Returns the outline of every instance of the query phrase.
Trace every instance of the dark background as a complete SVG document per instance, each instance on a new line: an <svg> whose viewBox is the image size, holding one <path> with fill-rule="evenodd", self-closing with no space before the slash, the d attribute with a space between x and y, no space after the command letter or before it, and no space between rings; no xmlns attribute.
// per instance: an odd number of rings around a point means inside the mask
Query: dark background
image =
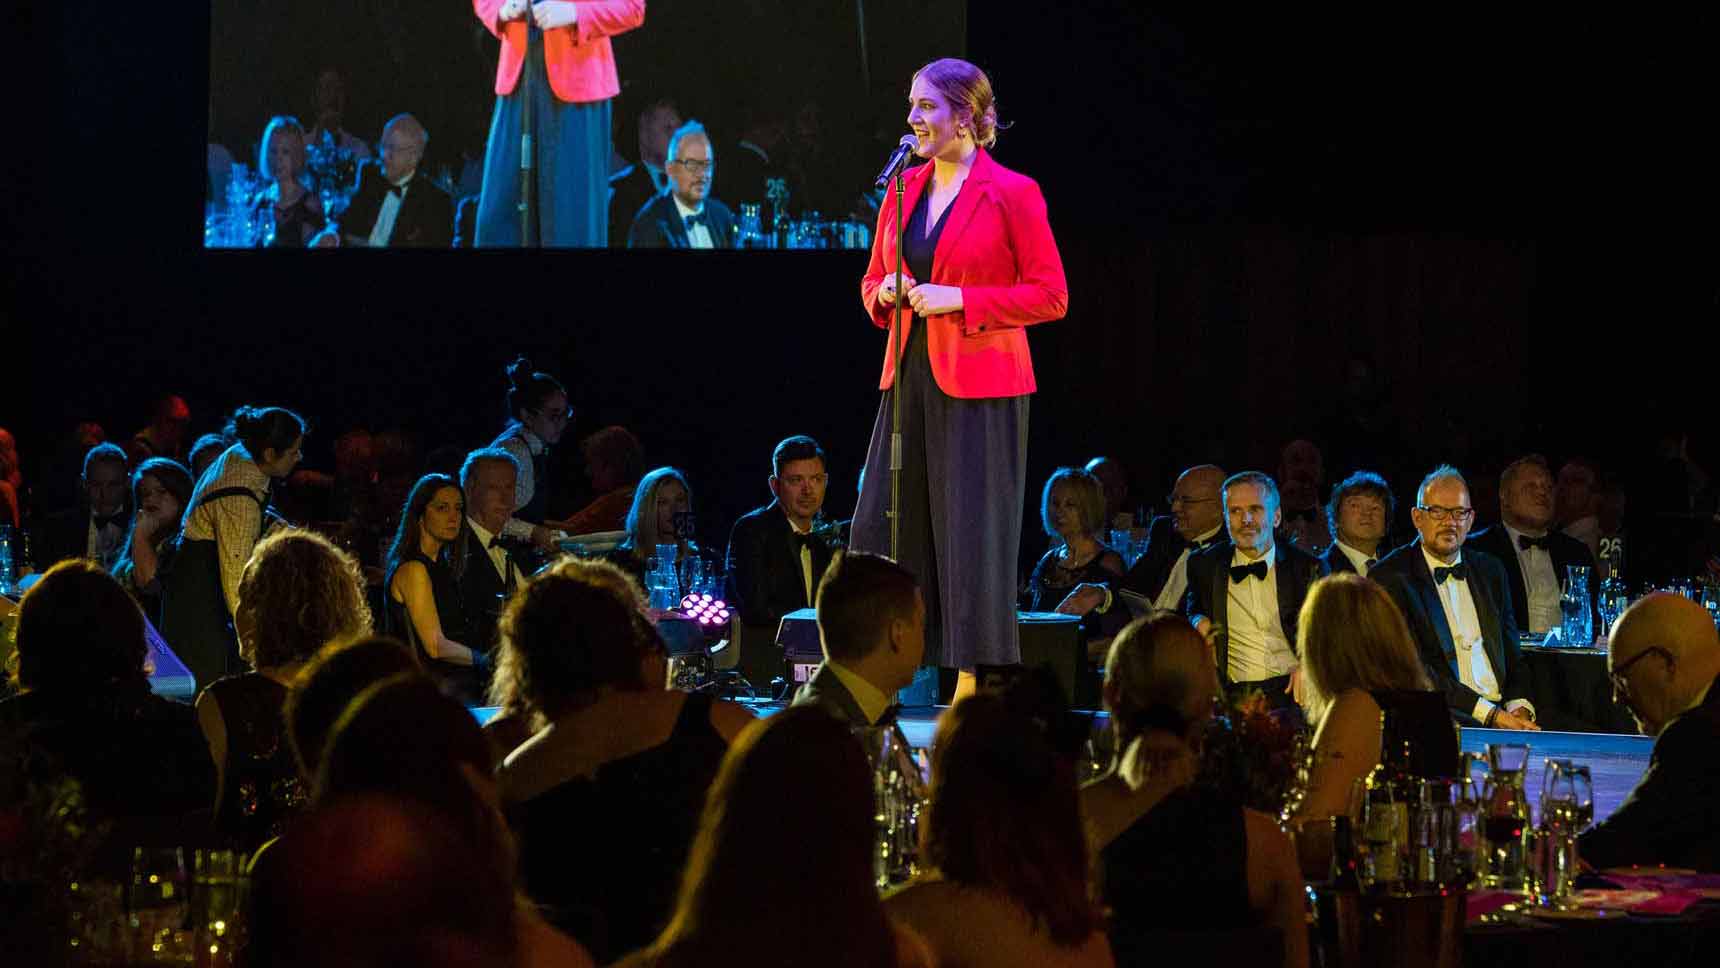
<svg viewBox="0 0 1720 968"><path fill-rule="evenodd" d="M1040 391L1033 404L1028 491L1032 504L1049 469L1108 451L1129 467L1137 497L1162 497L1177 469L1202 458L1275 470L1277 449L1293 435L1335 438L1346 419L1363 413L1392 449L1379 458L1405 501L1421 471L1443 459L1485 476L1521 449L1592 456L1624 474L1640 466L1662 434L1689 431L1693 458L1716 471L1716 311L1712 16L1590 21L1505 12L1377 13L1368 21L1300 10L1191 12L1170 6L1097 0L1064 10L980 4L967 14L967 54L991 73L1006 121L997 159L1041 181L1070 279L1070 316L1032 331ZM650 460L688 469L707 536L764 499L770 445L791 432L817 435L832 457L831 509L846 511L874 412L882 340L857 306L863 253L205 253L196 226L209 78L209 9L105 8L93 23L71 8L29 8L23 16L54 85L28 104L19 128L51 143L38 153L15 147L6 329L8 396L0 421L18 435L28 477L77 419L98 419L116 440L141 428L154 395L182 393L203 430L240 402L292 405L315 423L308 462L326 465L332 437L352 426L411 431L424 445L478 446L501 429L502 365L520 351L568 384L578 414L570 438L618 421L641 434ZM448 99L487 88L494 61L481 58L437 74ZM296 60L263 39L268 61L305 67L280 82L289 107L308 98L316 54ZM556 467L566 512L582 484L569 446ZM1365 403L1341 389L1354 358L1378 387ZM672 2L651 3L644 31L679 32ZM872 81L898 109L908 76ZM470 31L466 5L446 4L451 34ZM760 39L769 50L802 50L787 30ZM889 28L921 30L911 3ZM1328 483L1352 469L1328 452ZM697 63L722 63L729 51L708 48ZM1043 547L1030 526L1023 554ZM373 123L395 107L366 106Z"/></svg>

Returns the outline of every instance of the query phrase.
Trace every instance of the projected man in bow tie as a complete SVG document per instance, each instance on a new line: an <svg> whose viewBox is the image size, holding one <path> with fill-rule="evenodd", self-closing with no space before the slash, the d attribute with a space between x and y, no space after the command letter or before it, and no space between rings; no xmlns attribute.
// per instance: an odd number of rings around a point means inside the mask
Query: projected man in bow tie
<svg viewBox="0 0 1720 968"><path fill-rule="evenodd" d="M1385 588L1401 608L1435 688L1443 692L1455 718L1462 724L1536 731L1534 707L1524 696L1517 628L1503 564L1491 555L1464 546L1474 514L1469 489L1459 470L1442 465L1421 482L1411 517L1420 537L1380 560L1368 576Z"/></svg>
<svg viewBox="0 0 1720 968"><path fill-rule="evenodd" d="M1554 520L1553 477L1545 458L1533 453L1510 463L1501 474L1499 485L1502 524L1476 532L1469 545L1494 556L1505 566L1513 611L1520 631L1540 636L1563 623L1561 596L1568 579L1568 568L1573 565L1589 568L1588 598L1592 611L1598 584L1593 556L1581 541L1551 528Z"/></svg>
<svg viewBox="0 0 1720 968"><path fill-rule="evenodd" d="M400 114L389 121L382 132L380 165L366 164L360 170L358 185L348 209L340 219L343 246L446 248L451 246L455 213L450 195L418 172L430 136L421 124L411 114Z"/></svg>
<svg viewBox="0 0 1720 968"><path fill-rule="evenodd" d="M666 191L654 198L639 210L628 232L628 248L710 249L735 247L735 222L731 209L711 195L715 160L711 141L703 126L691 120L676 131L670 141L666 165L669 182Z"/></svg>
<svg viewBox="0 0 1720 968"><path fill-rule="evenodd" d="M1270 476L1250 470L1229 477L1220 490L1229 537L1191 555L1187 566L1187 614L1212 645L1221 682L1230 693L1259 690L1272 708L1288 708L1303 701L1297 642L1297 618L1310 585L1323 574L1318 560L1274 537L1282 518L1278 488Z"/></svg>

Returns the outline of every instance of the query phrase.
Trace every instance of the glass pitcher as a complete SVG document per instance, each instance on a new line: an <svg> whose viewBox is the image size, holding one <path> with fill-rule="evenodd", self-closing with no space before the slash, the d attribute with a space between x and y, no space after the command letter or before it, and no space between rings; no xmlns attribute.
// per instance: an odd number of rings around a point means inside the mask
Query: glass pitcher
<svg viewBox="0 0 1720 968"><path fill-rule="evenodd" d="M1480 817L1483 848L1481 870L1483 884L1489 888L1513 891L1527 891L1529 887L1527 839L1531 824L1530 801L1525 788L1525 776L1530 752L1528 744L1486 744L1487 773L1481 791Z"/></svg>
<svg viewBox="0 0 1720 968"><path fill-rule="evenodd" d="M1588 648L1594 643L1594 631L1589 603L1590 567L1572 565L1567 567L1567 579L1561 595L1562 627L1561 634L1562 643L1567 647Z"/></svg>

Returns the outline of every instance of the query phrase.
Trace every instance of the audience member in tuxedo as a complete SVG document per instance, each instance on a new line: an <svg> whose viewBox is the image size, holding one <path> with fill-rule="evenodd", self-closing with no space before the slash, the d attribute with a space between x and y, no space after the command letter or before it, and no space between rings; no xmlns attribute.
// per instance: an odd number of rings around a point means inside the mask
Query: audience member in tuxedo
<svg viewBox="0 0 1720 968"><path fill-rule="evenodd" d="M453 204L447 192L426 177L417 176L429 139L428 132L412 114L400 114L391 119L383 129L380 165L363 164L352 200L341 219L340 234L343 245L379 248L449 248L454 225Z"/></svg>
<svg viewBox="0 0 1720 968"><path fill-rule="evenodd" d="M314 242L319 246L335 246L338 240L332 235L321 235L327 221L320 198L303 181L306 164L305 133L297 119L287 116L276 116L270 120L261 141L258 167L272 182L251 202L254 210L266 208L272 213L273 231L267 246L278 248L305 248Z"/></svg>
<svg viewBox="0 0 1720 968"><path fill-rule="evenodd" d="M222 453L196 484L174 554L173 568L163 580L161 633L192 674L200 688L229 673L241 671L232 618L238 603L242 573L258 542L266 536L273 520L266 510L274 482L289 475L301 458L306 426L301 416L283 408L246 407L235 412L234 421L238 442Z"/></svg>
<svg viewBox="0 0 1720 968"><path fill-rule="evenodd" d="M675 132L669 147L667 165L670 183L667 191L651 199L637 213L628 231L628 248L714 249L735 247L735 219L730 209L711 194L715 165L713 145L703 126L696 121L690 121Z"/></svg>
<svg viewBox="0 0 1720 968"><path fill-rule="evenodd" d="M792 706L819 706L856 730L883 725L897 692L911 684L925 654L924 602L913 573L884 556L848 551L838 553L824 574L817 595L817 618L825 660L794 696Z"/></svg>
<svg viewBox="0 0 1720 968"><path fill-rule="evenodd" d="M15 439L9 430L0 427L0 525L9 525L15 528L21 526L22 516L21 494L23 487L23 481Z"/></svg>
<svg viewBox="0 0 1720 968"><path fill-rule="evenodd" d="M1122 517L1132 517L1126 509L1129 496L1129 487L1126 472L1119 462L1111 458L1102 456L1091 459L1083 469L1098 479L1101 485L1105 501L1104 525L1106 529L1119 527ZM1135 522L1131 520L1130 527L1138 526L1145 529L1147 522Z"/></svg>
<svg viewBox="0 0 1720 968"><path fill-rule="evenodd" d="M1191 622L1212 642L1221 683L1231 692L1259 690L1273 709L1291 709L1304 702L1296 638L1297 618L1310 585L1324 573L1319 560L1274 537L1282 519L1276 483L1264 473L1249 471L1230 476L1221 489L1229 537L1189 556L1187 610Z"/></svg>
<svg viewBox="0 0 1720 968"><path fill-rule="evenodd" d="M286 735L303 788L310 789L314 784L329 737L352 702L371 685L419 669L416 659L398 640L380 636L372 636L350 641L329 643L317 652L289 682L282 712Z"/></svg>
<svg viewBox="0 0 1720 968"><path fill-rule="evenodd" d="M783 614L813 606L820 581L831 560L831 548L813 532L826 495L828 480L824 453L816 441L803 435L781 440L772 453L772 475L766 480L774 501L740 517L731 532L726 559L730 600L748 625L770 628L772 635Z"/></svg>
<svg viewBox="0 0 1720 968"><path fill-rule="evenodd" d="M150 458L140 464L131 477L132 505L136 508L125 543L112 572L122 585L136 597L148 618L157 619L160 613L161 584L159 577L170 563L174 540L182 529L185 511L189 508L194 482L184 466L169 458Z"/></svg>
<svg viewBox="0 0 1720 968"><path fill-rule="evenodd" d="M1382 545L1396 511L1395 498L1384 478L1370 471L1354 472L1333 489L1324 511L1333 541L1320 557L1326 573L1353 572L1365 577L1383 554Z"/></svg>
<svg viewBox="0 0 1720 968"><path fill-rule="evenodd" d="M102 443L94 446L85 454L80 480L80 499L78 507L46 515L32 531L34 564L37 571L43 571L59 561L71 558L87 558L110 572L120 558L130 521L130 509L127 494L128 468L125 452L115 445Z"/></svg>
<svg viewBox="0 0 1720 968"><path fill-rule="evenodd" d="M1102 900L1111 909L1110 938L1118 965L1147 965L1175 959L1173 935L1193 932L1206 950L1230 935L1246 939L1252 958L1299 968L1308 963L1304 892L1293 845L1274 818L1250 809L1194 782L1218 687L1209 648L1187 622L1171 613L1135 620L1115 637L1106 661L1103 695L1112 726L1116 756L1108 773L1081 789L1081 802L1090 840L1097 852ZM1264 928L1277 933L1270 947L1258 933L1241 933Z"/></svg>
<svg viewBox="0 0 1720 968"><path fill-rule="evenodd" d="M1642 732L1656 737L1648 769L1618 809L1579 838L1579 854L1592 867L1665 865L1720 873L1720 826L1714 823L1715 804L1720 801L1720 641L1712 618L1700 604L1675 594L1655 593L1632 605L1617 622L1609 640L1609 669L1616 698L1628 705Z"/></svg>
<svg viewBox="0 0 1720 968"><path fill-rule="evenodd" d="M728 745L753 718L739 705L664 689L667 655L634 597L615 594L613 565L570 558L527 582L506 610L497 672L548 724L505 758L497 773L509 818L522 844L522 883L529 896L604 962L647 943L665 926L705 795ZM612 574L598 583L587 577L602 570Z"/></svg>
<svg viewBox="0 0 1720 968"><path fill-rule="evenodd" d="M547 552L555 551L553 535L545 525L549 507L549 449L559 441L573 415L566 390L555 378L546 373L535 371L527 358L520 356L506 367L510 387L506 399L508 421L502 432L489 446L512 453L519 468L514 503L502 533L507 538L530 543Z"/></svg>
<svg viewBox="0 0 1720 968"><path fill-rule="evenodd" d="M217 771L216 829L248 852L280 833L287 821L302 807L305 797L286 736L283 708L290 680L326 644L370 634L371 617L358 564L352 557L313 531L285 531L259 543L244 570L235 617L242 659L254 670L221 678L201 691L195 709Z"/></svg>
<svg viewBox="0 0 1720 968"><path fill-rule="evenodd" d="M200 436L190 448L187 465L190 471L194 482L201 479L202 475L215 460L219 456L236 441L221 434L212 433Z"/></svg>
<svg viewBox="0 0 1720 968"><path fill-rule="evenodd" d="M1104 491L1096 476L1074 468L1059 468L1048 478L1041 498L1040 521L1053 546L1036 563L1020 599L1021 607L1033 611L1059 611L1083 616L1082 627L1090 637L1113 633L1126 622L1127 610L1114 602L1113 589L1122 579L1125 568L1122 556L1105 544ZM1096 592L1102 600L1089 608L1085 599ZM1108 621L1107 616L1124 620Z"/></svg>
<svg viewBox="0 0 1720 968"><path fill-rule="evenodd" d="M936 963L921 937L890 919L874 885L873 860L875 837L871 771L863 749L843 724L819 710L792 708L749 726L729 749L708 795L668 925L644 948L618 963L625 968L688 968L734 961L737 952L757 950L760 938L768 938L767 961L786 965L818 964L827 968L906 968Z"/></svg>
<svg viewBox="0 0 1720 968"><path fill-rule="evenodd" d="M1002 695L978 694L950 708L941 718L933 751L931 798L920 825L920 860L929 873L885 900L890 916L925 937L941 967L1088 966L1107 968L1114 964L1100 911L1089 894L1089 858L1075 777L1075 757L1063 750L1047 724L1069 716L1067 708L1040 710L1018 700L1019 685ZM1087 736L1085 717L1078 738Z"/></svg>
<svg viewBox="0 0 1720 968"><path fill-rule="evenodd" d="M496 644L496 627L504 601L512 596L519 581L525 577L501 534L514 508L518 462L511 452L496 447L470 452L460 470L459 481L466 500L464 538L454 543L449 560L458 587L468 638L464 643L475 657L488 655Z"/></svg>
<svg viewBox="0 0 1720 968"><path fill-rule="evenodd" d="M1220 492L1226 476L1224 470L1214 465L1199 465L1185 470L1176 481L1169 499L1171 515L1155 517L1149 525L1147 548L1125 575L1122 585L1124 589L1152 600L1157 609L1179 611L1185 606L1187 589L1187 566L1190 555L1218 540L1225 518Z"/></svg>
<svg viewBox="0 0 1720 968"><path fill-rule="evenodd" d="M1501 524L1474 533L1468 546L1493 556L1504 566L1518 633L1541 636L1563 624L1561 599L1571 565L1589 569L1589 602L1592 613L1599 582L1593 557L1582 542L1554 529L1553 479L1545 459L1536 453L1515 460L1501 472L1499 487ZM1597 613L1596 630L1600 632Z"/></svg>
<svg viewBox="0 0 1720 968"><path fill-rule="evenodd" d="M1298 439L1286 444L1281 453L1277 482L1282 486L1283 514L1282 537L1289 543L1314 556L1322 555L1332 541L1321 496L1324 485L1324 468L1322 452L1309 440Z"/></svg>
<svg viewBox="0 0 1720 968"><path fill-rule="evenodd" d="M1384 740L1409 746L1408 766L1413 774L1433 779L1448 775L1458 758L1458 747L1443 697L1433 690L1401 612L1381 586L1354 574L1336 574L1315 583L1300 613L1299 627L1312 722L1316 723L1314 774L1295 821L1312 823L1311 834L1331 817L1348 813L1352 783L1366 777L1381 760ZM1390 716L1391 734L1383 732L1382 716Z"/></svg>
<svg viewBox="0 0 1720 968"><path fill-rule="evenodd" d="M693 515L691 490L684 473L674 467L660 467L646 474L636 488L625 526L627 536L610 558L642 584L649 559L655 556L658 545L673 544L677 546L677 564L702 553L689 531Z"/></svg>
<svg viewBox="0 0 1720 968"><path fill-rule="evenodd" d="M666 163L670 140L684 122L674 103L667 99L649 101L636 118L636 138L639 161L613 174L609 180L611 190L609 232L608 238L612 247L625 247L629 229L640 210L654 198L665 193L669 184Z"/></svg>
<svg viewBox="0 0 1720 968"><path fill-rule="evenodd" d="M150 424L135 434L126 445L127 458L134 467L153 457L161 457L182 461L185 456L185 434L191 418L189 407L180 396L168 395L157 400L154 405Z"/></svg>
<svg viewBox="0 0 1720 968"><path fill-rule="evenodd" d="M1516 621L1504 566L1490 554L1464 549L1474 511L1465 479L1455 468L1442 464L1421 481L1411 515L1419 538L1382 558L1368 576L1387 589L1403 613L1429 676L1460 723L1516 730L1537 730L1534 707L1524 696Z"/></svg>
<svg viewBox="0 0 1720 968"><path fill-rule="evenodd" d="M1555 486L1555 524L1564 534L1582 541L1592 555L1599 558L1602 531L1599 518L1600 497L1599 488L1599 475L1595 466L1586 460L1572 458L1559 468Z"/></svg>
<svg viewBox="0 0 1720 968"><path fill-rule="evenodd" d="M340 72L330 66L318 74L314 93L315 123L307 138L309 142L330 144L336 149L352 153L359 161L368 160L373 156L370 147L361 139L344 129L344 113L346 105L346 84Z"/></svg>
<svg viewBox="0 0 1720 968"><path fill-rule="evenodd" d="M456 480L444 474L430 474L418 480L401 514L400 525L387 555L384 632L404 640L432 678L452 696L470 705L480 705L483 697L482 665L485 659L483 653L465 644L470 635L451 550L465 539L465 497ZM469 556L460 563L467 567L484 567Z"/></svg>
<svg viewBox="0 0 1720 968"><path fill-rule="evenodd" d="M591 434L581 444L586 473L596 496L582 509L555 526L571 535L619 531L624 529L636 486L645 471L643 448L636 436L623 427L611 425Z"/></svg>
<svg viewBox="0 0 1720 968"><path fill-rule="evenodd" d="M17 612L15 681L22 693L0 702L0 813L16 818L25 805L26 784L36 784L38 793L66 778L78 781L88 813L86 830L98 832L105 821L115 824L94 854L94 865L106 879L125 877L134 846L173 846L202 841L214 788L213 772L191 708L153 695L145 671L148 646L142 614L118 582L88 561L70 560L50 568L25 594Z"/></svg>

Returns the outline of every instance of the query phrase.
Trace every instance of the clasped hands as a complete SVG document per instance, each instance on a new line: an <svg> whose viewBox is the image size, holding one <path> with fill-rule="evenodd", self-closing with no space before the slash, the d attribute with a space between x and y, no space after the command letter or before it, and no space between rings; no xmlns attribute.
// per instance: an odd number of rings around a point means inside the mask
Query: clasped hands
<svg viewBox="0 0 1720 968"><path fill-rule="evenodd" d="M526 0L506 0L497 16L503 22L525 19L528 15L541 31L574 24L577 20L577 9L575 4L566 0L544 0L534 4Z"/></svg>
<svg viewBox="0 0 1720 968"><path fill-rule="evenodd" d="M904 273L902 277L902 284L906 291L906 301L914 312L922 316L928 316L958 312L963 309L962 292L960 287L918 283L910 276ZM896 277L893 272L884 277L877 291L878 304L887 307L893 305L897 299Z"/></svg>

